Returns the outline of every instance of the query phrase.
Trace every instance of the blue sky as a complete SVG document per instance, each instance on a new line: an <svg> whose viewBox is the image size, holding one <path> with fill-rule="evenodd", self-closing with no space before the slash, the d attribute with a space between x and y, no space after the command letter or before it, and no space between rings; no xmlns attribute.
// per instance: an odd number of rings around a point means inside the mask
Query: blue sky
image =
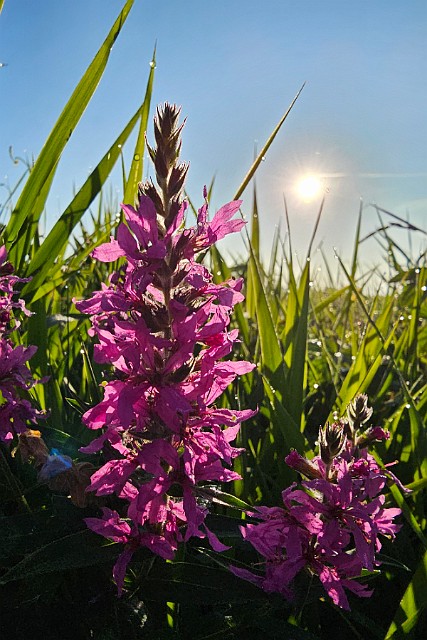
<svg viewBox="0 0 427 640"><path fill-rule="evenodd" d="M48 222L52 222L66 208L75 187L79 187L143 99L153 45L157 40L157 63L153 105L166 100L180 104L187 119L182 157L191 163L188 189L194 202L201 203L202 186L216 176L213 204L216 208L232 197L251 163L255 140L260 148L304 81L306 87L257 174L257 183L264 250L268 252L275 225L283 222L283 195L288 201L294 245L301 254L306 249L320 199L308 203L296 194L295 185L300 177L311 172L321 176L327 197L318 237L331 257L335 245L345 258L351 248L360 198L364 199L364 232L372 230L378 223L371 201L411 220L416 225L426 228L427 188L427 73L427 2L420 0L234 0L137 0L113 49L106 72L95 95L63 155L48 205ZM8 149L12 145L15 156L36 156L71 93L105 37L125 0L6 0L0 19L0 62L8 64L0 69L1 112L0 129L0 181L14 186L23 168L11 162ZM250 214L252 195L249 189L244 195L244 213ZM425 246L425 236L414 237L414 253ZM372 243L366 255L374 260L378 246ZM113 189L120 189L120 179L113 175ZM7 196L4 187L0 190L0 203ZM240 245L234 242L227 245L229 252Z"/></svg>

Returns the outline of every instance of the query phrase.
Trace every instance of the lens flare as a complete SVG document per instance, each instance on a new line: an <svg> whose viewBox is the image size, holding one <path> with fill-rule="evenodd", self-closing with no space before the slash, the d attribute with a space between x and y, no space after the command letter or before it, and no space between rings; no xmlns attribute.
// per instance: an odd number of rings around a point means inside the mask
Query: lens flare
<svg viewBox="0 0 427 640"><path fill-rule="evenodd" d="M323 187L321 179L314 175L308 175L301 179L297 184L297 193L304 201L309 202L316 198L322 191L322 187Z"/></svg>

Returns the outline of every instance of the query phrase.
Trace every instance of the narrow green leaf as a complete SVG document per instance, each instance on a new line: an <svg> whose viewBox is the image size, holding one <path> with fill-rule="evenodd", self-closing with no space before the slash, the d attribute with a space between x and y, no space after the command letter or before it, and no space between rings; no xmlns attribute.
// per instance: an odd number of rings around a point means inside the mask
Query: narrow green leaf
<svg viewBox="0 0 427 640"><path fill-rule="evenodd" d="M21 488L20 484L10 468L8 461L1 448L0 449L0 495L2 495L2 500L4 501L13 499L14 500L28 511L30 511L28 504Z"/></svg>
<svg viewBox="0 0 427 640"><path fill-rule="evenodd" d="M414 532L422 543L425 549L427 550L427 539L424 534L417 520L415 515L408 504L398 486L394 484L390 486L390 492L394 499L397 505L401 510L404 516L410 525Z"/></svg>
<svg viewBox="0 0 427 640"><path fill-rule="evenodd" d="M288 411L271 388L267 380L264 377L264 388L272 409L271 414L271 419L275 432L280 433L284 442L285 448L283 457L289 453L292 449L296 449L301 453L310 451L310 447L304 435L300 430L300 425L296 421L290 411ZM290 471L290 476L294 473Z"/></svg>
<svg viewBox="0 0 427 640"><path fill-rule="evenodd" d="M171 563L157 562L150 571L147 577L142 583L142 588L148 600L159 601L163 602L164 600L188 604L205 603L211 605L223 602L238 602L264 599L265 595L262 591L253 585L234 576L231 572L218 568L207 567L200 564L194 564L179 562Z"/></svg>
<svg viewBox="0 0 427 640"><path fill-rule="evenodd" d="M26 275L27 257L31 253L34 246L34 239L38 232L39 224L39 219L44 209L45 203L56 171L52 171L46 180L36 198L30 215L27 220L16 241L10 248L8 257L14 266L17 272L23 275Z"/></svg>
<svg viewBox="0 0 427 640"><path fill-rule="evenodd" d="M254 181L253 196L253 204L251 220L251 233L250 242L254 256L259 262L260 258L260 228L259 224L256 186ZM246 283L246 306L249 317L254 318L256 305L256 298L254 286L254 281L255 275L253 272L256 267L253 263L252 257L250 257L248 264Z"/></svg>
<svg viewBox="0 0 427 640"><path fill-rule="evenodd" d="M24 187L5 231L5 241L9 245L16 241L22 228L30 220L35 223L38 219L33 215L34 205L47 180L49 180L55 171L62 152L86 107L98 85L107 64L112 46L121 30L133 4L134 0L127 0L123 8L103 44L77 86L57 121L39 155ZM40 216L43 207L41 202L38 207Z"/></svg>
<svg viewBox="0 0 427 640"><path fill-rule="evenodd" d="M118 159L121 153L121 148L128 138L135 126L144 108L144 102L127 124L80 189L52 229L30 263L26 272L30 275L40 269L39 273L24 287L23 292L24 297L33 291L38 298L40 289L44 284L48 284L51 279L51 270L59 252L68 244L71 233L100 191ZM93 248L89 246L88 253Z"/></svg>
<svg viewBox="0 0 427 640"><path fill-rule="evenodd" d="M323 311L324 309L328 308L330 304L331 304L341 297L342 297L344 293L348 292L350 286L346 286L332 292L331 294L324 298L314 306L313 310L316 315Z"/></svg>
<svg viewBox="0 0 427 640"><path fill-rule="evenodd" d="M204 488L202 487L196 490L197 495L201 497L206 499L211 500L216 503L225 506L229 506L244 511L252 509L250 505L233 495L227 493L215 488L209 487Z"/></svg>
<svg viewBox="0 0 427 640"><path fill-rule="evenodd" d="M410 633L415 628L420 616L427 604L427 552L426 550L414 574L413 578L409 584L399 604L395 617L388 630L385 640L389 640L393 638L399 638Z"/></svg>
<svg viewBox="0 0 427 640"><path fill-rule="evenodd" d="M233 198L233 200L239 199L249 183L266 154L283 124L287 118L300 95L305 85L305 82L298 92L285 113L280 120L250 168L243 181L237 190Z"/></svg>
<svg viewBox="0 0 427 640"><path fill-rule="evenodd" d="M307 261L301 276L298 288L295 282L294 275L290 273L290 290L286 305L286 318L285 327L281 337L284 347L284 360L286 368L286 382L283 395L283 400L300 429L303 412L303 402L305 390L305 379L309 297L310 273L310 262Z"/></svg>
<svg viewBox="0 0 427 640"><path fill-rule="evenodd" d="M251 257L253 264L253 284L256 303L256 311L261 351L262 367L274 389L278 392L282 394L285 382L282 351L276 328L273 319L269 302L261 276L259 264L250 245Z"/></svg>
<svg viewBox="0 0 427 640"><path fill-rule="evenodd" d="M145 96L142 107L140 121L140 125L138 135L124 194L123 201L125 203L133 204L136 198L138 183L142 180L145 145L145 133L146 133L151 101L156 63L156 49L155 47L150 65L150 71Z"/></svg>
<svg viewBox="0 0 427 640"><path fill-rule="evenodd" d="M32 578L34 576L54 572L61 572L73 568L80 568L110 562L121 552L118 546L102 542L102 547L98 537L88 530L84 530L60 538L43 546L28 554L19 562L10 568L0 579L0 585L13 581Z"/></svg>

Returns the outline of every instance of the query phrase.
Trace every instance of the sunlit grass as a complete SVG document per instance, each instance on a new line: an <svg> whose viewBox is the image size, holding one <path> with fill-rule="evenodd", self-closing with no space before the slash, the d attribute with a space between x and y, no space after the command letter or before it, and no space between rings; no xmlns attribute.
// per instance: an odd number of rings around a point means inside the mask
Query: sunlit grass
<svg viewBox="0 0 427 640"><path fill-rule="evenodd" d="M221 402L234 408L260 408L256 417L242 428L238 444L246 450L234 463L243 479L235 483L234 495L208 492L204 498L218 504L213 526L236 547L230 554L244 553L238 542L238 525L244 505L279 504L281 491L296 478L283 459L292 447L313 456L319 426L341 412L357 393L368 393L376 423L388 427L391 439L377 447L376 454L386 465L397 460L396 475L415 490L407 497L395 485L387 498L398 503L404 512L403 528L395 544L384 549L384 572L371 580L379 585L372 599L354 607L354 614L344 620L315 593L302 594L299 614L253 589L238 586L223 569L225 560L192 545L182 550L177 562L166 565L141 555L127 579L130 596L117 601L109 583L110 567L117 545L99 546L84 528L82 517L93 513L72 507L65 495L50 492L38 483L34 472L4 447L0 473L2 544L0 582L3 586L2 614L10 628L45 630L45 638L55 637L55 625L67 626L67 608L77 618L82 637L108 638L109 628L119 637L192 637L275 637L278 628L284 637L312 638L398 638L414 629L427 603L425 565L427 448L425 427L427 414L427 281L426 254L413 256L390 234L397 229L424 237L425 231L378 207L378 226L369 239L360 237L362 209L356 226L353 254L348 261L321 253L322 279L318 277L312 253L316 228L307 246L307 259L298 264L290 249L291 237L276 233L268 257L260 253L263 211L256 194L245 240L247 252L241 261L228 260L214 247L205 257L220 282L232 276L244 276L246 299L236 309L231 323L239 329L241 342L233 357L251 360L258 367L229 389ZM53 129L40 156L5 203L1 219L5 227L1 236L21 277L33 277L21 292L33 315L23 320L19 341L39 346L31 364L35 374L49 379L31 390L32 399L51 413L42 431L47 443L78 461L87 460L78 450L94 437L81 423L81 414L100 400L102 380L109 373L93 362L87 322L76 310L71 300L87 296L107 281L112 267L91 260L92 249L115 233L118 212L115 203L108 203L108 178L115 163L122 162L124 198L131 201L142 172L146 129L150 110L155 63L151 67L141 105L116 140L107 142L105 154L53 227L42 235L40 224L59 157L104 71L110 50L133 3L129 1ZM243 194L295 103L297 95L237 187L236 198ZM368 268L360 262L360 249L367 240L380 246L383 269ZM123 161L122 147L137 126L139 130L130 168ZM321 183L312 175L301 192L301 198L321 199ZM167 603L174 602L173 627L167 627Z"/></svg>

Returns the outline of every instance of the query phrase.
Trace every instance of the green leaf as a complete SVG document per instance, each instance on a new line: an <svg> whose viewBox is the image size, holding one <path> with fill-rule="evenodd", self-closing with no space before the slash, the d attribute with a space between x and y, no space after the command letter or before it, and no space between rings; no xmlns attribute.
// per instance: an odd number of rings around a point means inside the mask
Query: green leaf
<svg viewBox="0 0 427 640"><path fill-rule="evenodd" d="M151 600L163 602L165 600L185 604L209 604L245 602L262 599L266 597L262 591L248 582L238 578L228 571L218 568L207 567L203 565L180 562L172 563L164 563L156 562L141 586L147 600Z"/></svg>
<svg viewBox="0 0 427 640"><path fill-rule="evenodd" d="M298 92L287 110L278 123L259 154L257 156L241 184L234 195L233 200L239 199L249 183L266 154L283 124L287 118L300 95L305 85L305 82Z"/></svg>
<svg viewBox="0 0 427 640"><path fill-rule="evenodd" d="M305 381L308 320L310 275L310 262L307 261L301 276L298 288L297 289L294 277L290 278L290 290L286 305L286 317L285 328L281 337L284 347L284 359L286 370L286 382L283 395L283 402L300 430L302 424L304 395L306 386Z"/></svg>
<svg viewBox="0 0 427 640"><path fill-rule="evenodd" d="M229 506L239 510L253 510L251 506L242 500L233 495L227 493L215 488L211 487L201 487L197 489L197 495L203 498L207 498L207 499L224 506Z"/></svg>
<svg viewBox="0 0 427 640"><path fill-rule="evenodd" d="M54 226L28 266L27 274L31 275L39 269L38 273L23 289L24 297L33 291L36 300L40 295L40 288L47 283L46 293L50 292L51 271L58 254L67 244L73 230L97 195L98 195L121 153L121 148L128 138L134 128L144 109L145 101L139 108L100 161ZM91 252L90 246L85 253Z"/></svg>
<svg viewBox="0 0 427 640"><path fill-rule="evenodd" d="M140 125L136 144L123 198L123 202L133 204L136 196L138 183L142 179L143 171L143 165L145 145L145 135L147 127L148 117L150 108L156 62L156 49L155 47L150 65L151 67L144 100L142 107L140 119Z"/></svg>
<svg viewBox="0 0 427 640"><path fill-rule="evenodd" d="M394 619L389 628L385 640L389 640L393 638L399 638L403 635L409 634L415 627L422 612L425 608L427 604L427 551L425 551L412 579L407 588L400 603Z"/></svg>
<svg viewBox="0 0 427 640"><path fill-rule="evenodd" d="M23 559L8 570L0 579L0 584L5 584L12 581L28 579L34 576L54 572L62 572L67 570L112 562L120 551L118 545L107 544L88 530L84 530L66 536L44 545L27 555Z"/></svg>
<svg viewBox="0 0 427 640"><path fill-rule="evenodd" d="M37 159L19 198L5 231L5 240L10 247L25 230L26 225L37 222L45 205L39 197L40 193L43 192L43 200L45 201L48 195L44 186L52 178L63 150L98 85L107 64L112 46L121 30L132 6L134 0L127 0L123 8L103 44L77 86L52 130ZM34 215L34 206L38 198L37 211ZM13 261L12 250L9 255Z"/></svg>
<svg viewBox="0 0 427 640"><path fill-rule="evenodd" d="M256 302L256 312L261 351L262 368L276 392L282 393L284 387L285 381L282 350L278 334L274 323L270 305L260 272L260 267L255 255L250 246L251 258L253 265L253 282L254 295Z"/></svg>

